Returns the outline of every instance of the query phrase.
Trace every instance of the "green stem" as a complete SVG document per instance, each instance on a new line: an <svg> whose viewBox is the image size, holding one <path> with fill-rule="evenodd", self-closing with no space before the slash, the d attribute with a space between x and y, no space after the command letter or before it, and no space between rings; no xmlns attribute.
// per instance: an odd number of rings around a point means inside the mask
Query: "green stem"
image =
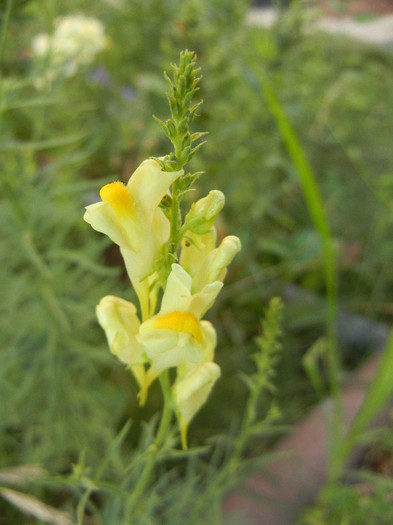
<svg viewBox="0 0 393 525"><path fill-rule="evenodd" d="M2 18L3 18L1 26L0 41L0 123L2 119L2 115L5 107L4 84L1 82L3 75L3 57L4 55L7 32L11 16L11 13L13 5L13 0L8 0L6 6L5 11Z"/></svg>
<svg viewBox="0 0 393 525"><path fill-rule="evenodd" d="M86 506L93 491L93 489L89 488L84 493L81 499L78 504L77 509L77 524L75 525L83 525L83 524L85 513Z"/></svg>
<svg viewBox="0 0 393 525"><path fill-rule="evenodd" d="M178 196L178 181L176 180L172 186L172 205L170 227L170 235L168 252L169 262L169 266L175 261L177 260L177 247L178 243L179 223L180 202Z"/></svg>
<svg viewBox="0 0 393 525"><path fill-rule="evenodd" d="M142 472L134 489L127 502L123 523L125 525L129 525L131 522L131 517L135 518L135 510L150 480L152 472L160 452L160 450L165 440L172 416L172 402L168 370L164 370L159 377L164 398L164 402L163 411L160 423L154 443L150 447L149 455Z"/></svg>
<svg viewBox="0 0 393 525"><path fill-rule="evenodd" d="M8 0L6 6L5 11L3 15L3 19L0 40L0 79L3 72L2 70L3 54L4 56L6 38L8 27L10 21L13 4L13 0Z"/></svg>

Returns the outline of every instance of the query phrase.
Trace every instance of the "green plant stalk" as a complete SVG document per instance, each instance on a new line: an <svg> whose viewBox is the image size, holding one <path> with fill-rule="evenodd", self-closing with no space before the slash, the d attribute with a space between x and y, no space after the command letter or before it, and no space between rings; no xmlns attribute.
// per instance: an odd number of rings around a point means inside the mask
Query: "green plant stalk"
<svg viewBox="0 0 393 525"><path fill-rule="evenodd" d="M260 374L257 374L254 386L251 390L246 406L244 416L242 421L239 435L236 438L234 450L229 461L222 470L219 477L221 479L227 479L234 474L244 453L250 434L250 429L255 420L255 416L257 412L259 398L265 378L260 379Z"/></svg>
<svg viewBox="0 0 393 525"><path fill-rule="evenodd" d="M93 490L92 488L88 488L83 494L81 499L78 504L77 509L77 524L75 525L83 525L84 517L85 513L85 509Z"/></svg>
<svg viewBox="0 0 393 525"><path fill-rule="evenodd" d="M3 19L2 23L0 39L0 80L3 72L2 70L3 56L4 56L6 37L8 28L11 16L11 13L13 5L13 0L7 0L5 11L3 15Z"/></svg>
<svg viewBox="0 0 393 525"><path fill-rule="evenodd" d="M179 230L180 201L178 195L178 181L175 181L172 186L172 204L171 209L170 232L170 236L168 248L168 252L169 272L172 263L177 261L177 253Z"/></svg>
<svg viewBox="0 0 393 525"><path fill-rule="evenodd" d="M263 73L258 73L259 84L267 102L268 107L274 118L290 157L296 169L310 216L321 240L324 259L324 271L327 300L327 352L329 372L329 386L334 405L331 419L332 425L328 430L330 434L328 438L329 448L329 472L335 462L335 457L342 435L342 426L343 420L342 411L340 381L340 371L341 367L338 352L335 325L337 313L337 273L333 248L332 236L330 230L323 203L313 170L305 154L300 142L270 84Z"/></svg>
<svg viewBox="0 0 393 525"><path fill-rule="evenodd" d="M13 5L13 0L7 0L7 2L1 26L0 41L0 125L5 107L5 103L4 90L2 81L3 73L3 59L5 50L5 46L8 28L11 16L11 13Z"/></svg>
<svg viewBox="0 0 393 525"><path fill-rule="evenodd" d="M127 502L123 522L124 525L130 525L132 516L134 516L134 512L138 503L142 496L151 478L151 475L158 457L161 448L165 440L172 417L173 411L171 393L168 370L164 370L160 375L159 378L164 398L163 412L162 414L160 423L154 443L151 445L148 458L136 485Z"/></svg>

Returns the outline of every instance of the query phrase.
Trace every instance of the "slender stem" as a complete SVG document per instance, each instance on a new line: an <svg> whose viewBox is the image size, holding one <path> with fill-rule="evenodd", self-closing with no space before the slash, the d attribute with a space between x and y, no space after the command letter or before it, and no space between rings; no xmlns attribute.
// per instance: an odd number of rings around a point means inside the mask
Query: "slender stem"
<svg viewBox="0 0 393 525"><path fill-rule="evenodd" d="M89 488L83 494L81 499L78 504L77 509L77 524L75 525L83 525L83 524L85 513L86 506L93 491L93 489Z"/></svg>
<svg viewBox="0 0 393 525"><path fill-rule="evenodd" d="M169 375L169 371L168 369L161 373L159 378L164 398L164 402L163 411L161 419L160 426L157 433L155 444L157 448L161 446L165 439L166 433L170 423L172 415L172 398L170 386Z"/></svg>
<svg viewBox="0 0 393 525"><path fill-rule="evenodd" d="M164 370L159 377L164 398L164 405L160 423L154 443L150 447L150 453L146 462L143 470L134 489L127 502L124 516L123 525L129 525L131 522L131 517L135 517L134 511L145 490L148 483L151 477L152 472L159 455L160 449L164 442L172 416L172 405L171 394L168 370Z"/></svg>
<svg viewBox="0 0 393 525"><path fill-rule="evenodd" d="M13 5L13 0L7 0L5 11L2 18L3 18L1 26L0 41L0 121L1 123L5 102L4 89L4 85L1 81L3 76L3 57L4 55L7 32L11 16L11 13Z"/></svg>
<svg viewBox="0 0 393 525"><path fill-rule="evenodd" d="M2 66L3 58L5 47L6 38L8 27L10 21L11 13L13 5L13 0L7 0L5 11L3 15L3 20L0 38L0 79L2 76Z"/></svg>
<svg viewBox="0 0 393 525"><path fill-rule="evenodd" d="M179 230L179 220L180 202L178 196L178 185L176 180L172 186L172 207L171 211L170 232L169 246L168 251L169 261L170 265L177 257L178 234Z"/></svg>

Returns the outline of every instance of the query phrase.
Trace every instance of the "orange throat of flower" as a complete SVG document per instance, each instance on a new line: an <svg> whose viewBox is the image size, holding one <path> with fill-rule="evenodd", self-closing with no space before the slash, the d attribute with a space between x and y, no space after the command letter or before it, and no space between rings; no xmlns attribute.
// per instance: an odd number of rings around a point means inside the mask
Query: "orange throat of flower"
<svg viewBox="0 0 393 525"><path fill-rule="evenodd" d="M197 318L194 314L185 312L174 311L167 314L158 314L154 320L154 328L159 329L166 329L189 334L195 338L198 343L202 343L203 336L199 320Z"/></svg>
<svg viewBox="0 0 393 525"><path fill-rule="evenodd" d="M135 208L132 196L127 187L122 182L118 181L103 186L100 191L100 196L103 201L108 202L114 211L119 220L123 220L129 218L134 215Z"/></svg>

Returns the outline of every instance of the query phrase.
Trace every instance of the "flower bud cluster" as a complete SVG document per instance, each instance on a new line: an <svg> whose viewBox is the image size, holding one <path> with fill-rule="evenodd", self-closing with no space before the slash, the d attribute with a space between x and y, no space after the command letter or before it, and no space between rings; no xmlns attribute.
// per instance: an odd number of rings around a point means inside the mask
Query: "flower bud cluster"
<svg viewBox="0 0 393 525"><path fill-rule="evenodd" d="M224 205L224 195L218 191L213 191L206 197L193 204L181 228L182 236L179 260L172 263L164 284L160 278L162 267L167 265L168 247L170 240L170 221L160 205L162 201L170 202L170 186L184 175L183 171L165 171L157 160L150 159L143 162L131 176L127 184L116 182L104 186L100 191L101 201L87 207L84 219L96 230L109 236L120 248L130 280L139 300L141 318L134 304L119 297L105 296L97 307L97 317L106 334L111 352L127 365L134 375L140 387L139 397L141 404L145 402L149 386L161 373L170 368L176 368L176 378L171 388L173 404L179 423L183 446L186 446L186 432L190 421L206 400L220 374L220 367L213 361L217 335L212 324L203 317L213 304L222 287L227 267L240 249L240 240L233 236L225 237L218 246L214 224L218 214Z"/></svg>

